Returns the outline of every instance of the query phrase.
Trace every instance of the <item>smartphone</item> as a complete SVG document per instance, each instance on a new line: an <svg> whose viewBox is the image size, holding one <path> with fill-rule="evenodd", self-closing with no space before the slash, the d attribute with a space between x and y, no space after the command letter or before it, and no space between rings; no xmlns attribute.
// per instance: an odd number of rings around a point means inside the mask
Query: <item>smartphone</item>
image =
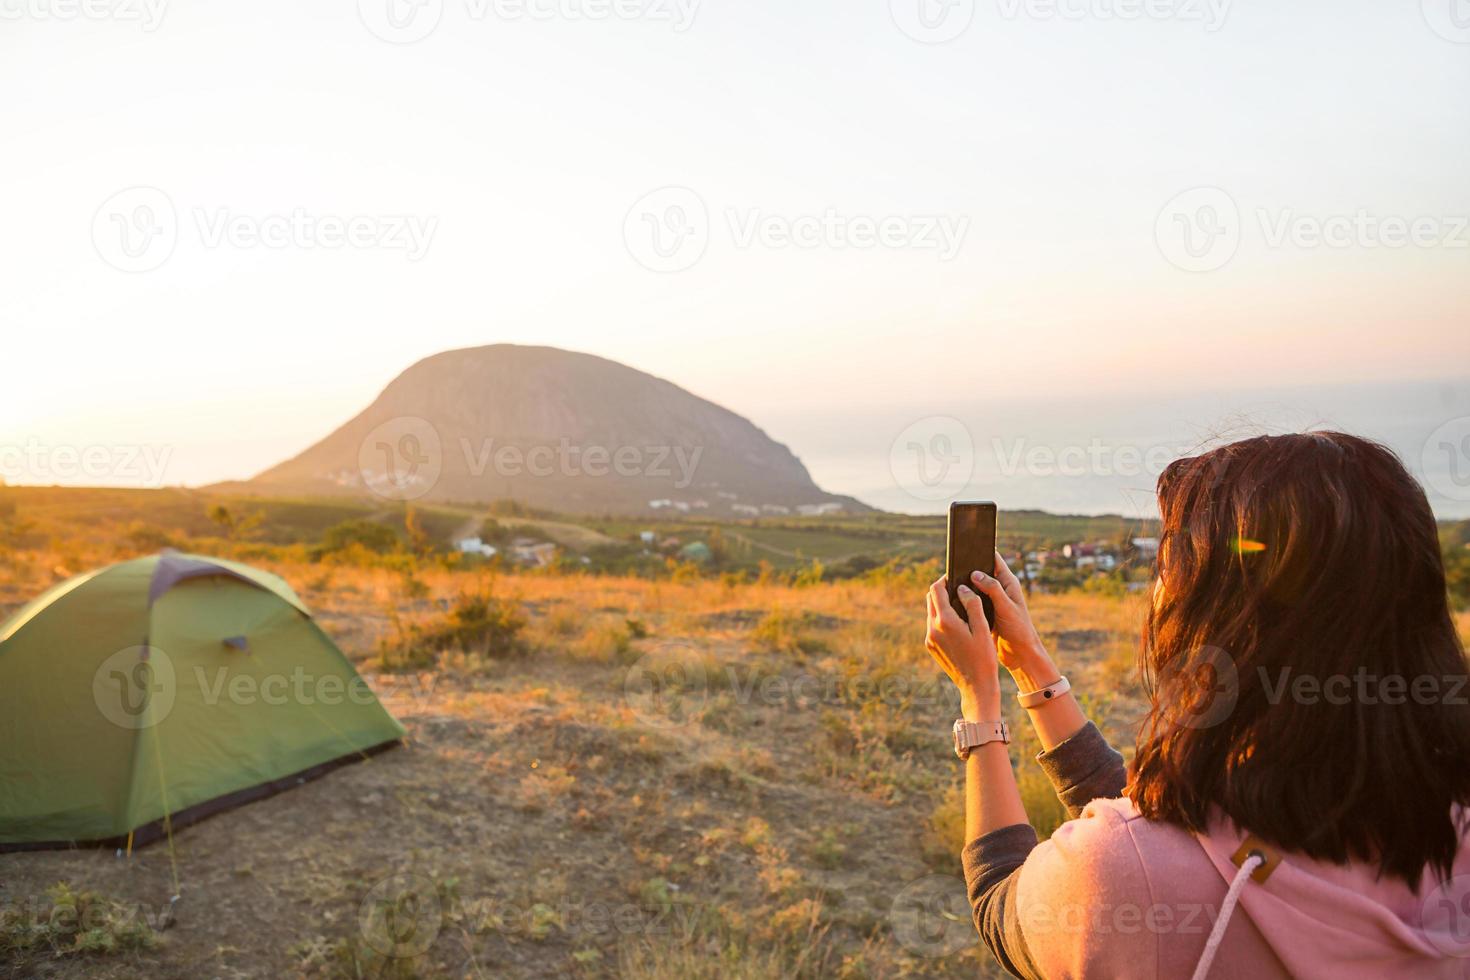
<svg viewBox="0 0 1470 980"><path fill-rule="evenodd" d="M997 533L997 505L990 501L954 501L949 507L946 569L947 585L951 605L967 623L968 615L958 596L958 586L963 583L978 592L970 576L975 570L994 576ZM988 628L994 628L994 613L992 600L982 593L981 597Z"/></svg>

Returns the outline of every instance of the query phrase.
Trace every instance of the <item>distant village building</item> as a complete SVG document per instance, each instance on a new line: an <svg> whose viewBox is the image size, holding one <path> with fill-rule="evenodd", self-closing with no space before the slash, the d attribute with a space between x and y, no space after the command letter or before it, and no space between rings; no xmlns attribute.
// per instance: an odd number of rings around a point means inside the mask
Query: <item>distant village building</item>
<svg viewBox="0 0 1470 980"><path fill-rule="evenodd" d="M653 545L657 539L657 535L655 531L649 530L645 530L639 534L641 542L645 545Z"/></svg>
<svg viewBox="0 0 1470 980"><path fill-rule="evenodd" d="M480 537L471 537L460 540L456 545L460 553L478 555L484 557L493 557L499 552L496 548L487 544Z"/></svg>
<svg viewBox="0 0 1470 980"><path fill-rule="evenodd" d="M556 557L557 546L549 542L537 542L532 539L518 538L511 544L511 552L515 559L523 564L533 567L544 567L550 565Z"/></svg>
<svg viewBox="0 0 1470 980"><path fill-rule="evenodd" d="M798 513L804 516L822 516L841 513L844 509L842 504L834 502L798 505L797 509Z"/></svg>
<svg viewBox="0 0 1470 980"><path fill-rule="evenodd" d="M681 556L686 559L701 564L709 562L713 559L713 553L709 545L701 541L694 541L683 547L680 552Z"/></svg>
<svg viewBox="0 0 1470 980"><path fill-rule="evenodd" d="M738 514L743 514L753 516L759 516L760 512L759 507L747 504L733 504L732 511Z"/></svg>

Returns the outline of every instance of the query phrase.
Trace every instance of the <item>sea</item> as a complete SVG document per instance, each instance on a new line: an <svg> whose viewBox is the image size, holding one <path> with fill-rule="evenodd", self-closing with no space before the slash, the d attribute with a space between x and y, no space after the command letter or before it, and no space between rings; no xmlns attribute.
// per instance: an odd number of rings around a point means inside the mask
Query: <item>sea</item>
<svg viewBox="0 0 1470 980"><path fill-rule="evenodd" d="M1065 514L1156 516L1155 484L1167 462L1240 438L1267 433L1335 429L1377 440L1395 451L1423 486L1439 519L1470 519L1470 378L1446 380L1286 387L1245 391L1088 391L1085 386L1050 387L1040 379L1035 393L1016 398L937 396L927 404L885 408L877 396L868 404L756 417L757 424L800 456L820 486L884 510L911 514L942 513L952 499L990 499L1009 509L1036 509Z"/></svg>

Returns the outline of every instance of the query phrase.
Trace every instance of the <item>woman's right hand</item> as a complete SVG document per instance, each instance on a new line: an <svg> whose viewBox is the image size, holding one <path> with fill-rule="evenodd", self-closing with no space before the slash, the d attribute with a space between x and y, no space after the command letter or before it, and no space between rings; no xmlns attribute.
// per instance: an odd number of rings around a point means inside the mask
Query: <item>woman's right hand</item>
<svg viewBox="0 0 1470 980"><path fill-rule="evenodd" d="M1033 624L1021 583L997 552L996 559L997 577L981 576L976 572L975 587L991 599L995 612L994 634L997 659L1010 672L1021 693L1030 693L1053 684L1061 675L1045 649ZM1044 750L1051 750L1081 730L1087 722L1075 697L1063 696L1027 711Z"/></svg>
<svg viewBox="0 0 1470 980"><path fill-rule="evenodd" d="M1022 672L1029 674L1036 668L1051 667L1051 662L1033 624L1022 585L998 551L995 557L996 577L987 576L980 572L974 572L971 586L990 598L994 611L994 621L991 626L996 639L997 654L1001 665L1014 674ZM1055 677L1042 680L1042 684L1050 683Z"/></svg>

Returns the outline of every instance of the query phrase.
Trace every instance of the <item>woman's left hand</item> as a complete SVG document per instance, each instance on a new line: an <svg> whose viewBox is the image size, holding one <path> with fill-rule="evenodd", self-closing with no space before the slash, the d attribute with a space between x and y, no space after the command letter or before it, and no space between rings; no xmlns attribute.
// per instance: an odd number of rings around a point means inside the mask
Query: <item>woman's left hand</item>
<svg viewBox="0 0 1470 980"><path fill-rule="evenodd" d="M963 709L969 720L998 720L1000 702L997 651L986 620L979 594L962 583L957 590L970 618L968 623L959 616L950 604L945 577L940 577L927 592L928 613L926 647L959 690Z"/></svg>

